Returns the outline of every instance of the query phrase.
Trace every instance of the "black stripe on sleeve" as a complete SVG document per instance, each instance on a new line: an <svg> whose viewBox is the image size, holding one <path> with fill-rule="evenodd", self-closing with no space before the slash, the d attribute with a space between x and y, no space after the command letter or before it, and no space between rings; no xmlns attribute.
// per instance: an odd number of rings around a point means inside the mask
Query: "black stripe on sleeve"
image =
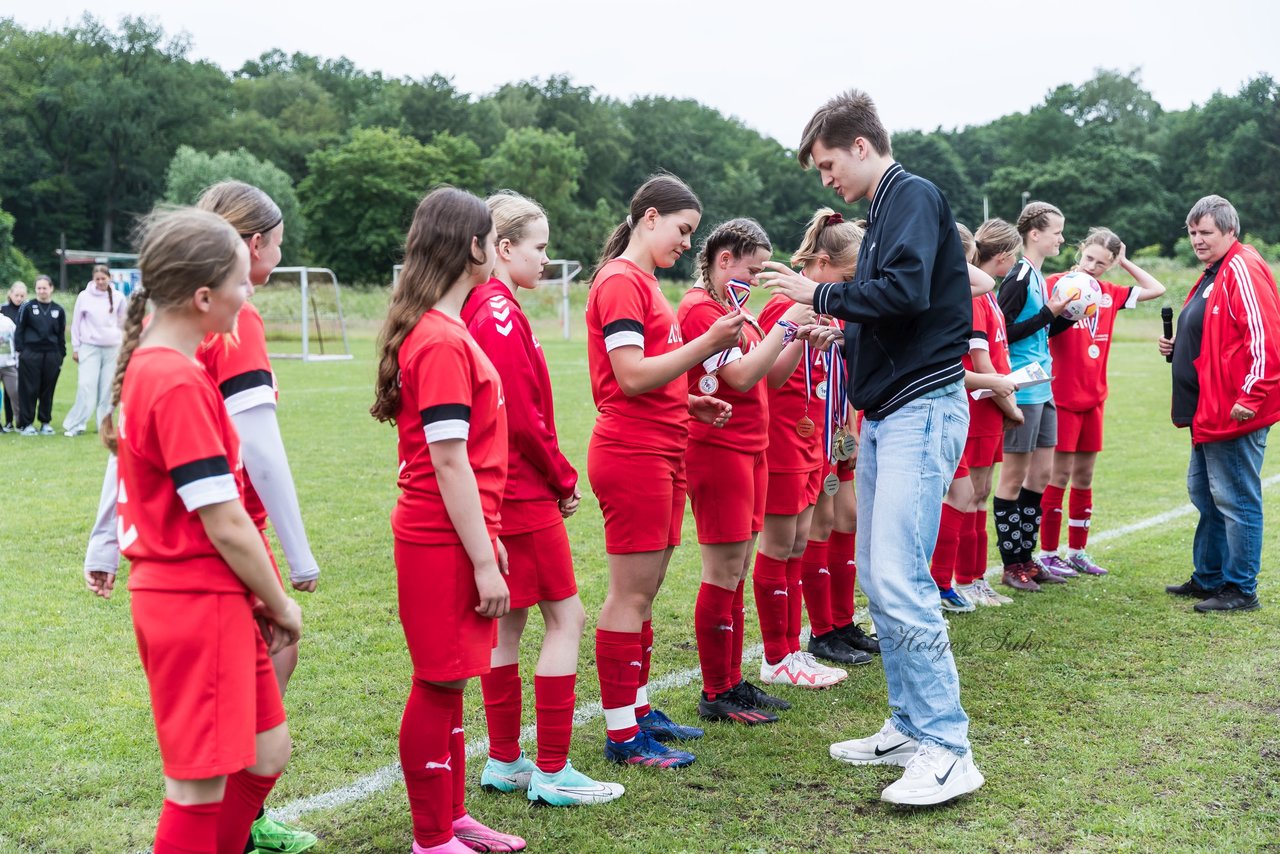
<svg viewBox="0 0 1280 854"><path fill-rule="evenodd" d="M970 333L970 338L973 339L989 340L989 336L985 330L973 329Z"/></svg>
<svg viewBox="0 0 1280 854"><path fill-rule="evenodd" d="M189 484L203 479L232 474L227 459L223 454L183 464L171 470L170 475L176 488L180 489Z"/></svg>
<svg viewBox="0 0 1280 854"><path fill-rule="evenodd" d="M444 421L460 421L469 423L471 408L464 404L441 404L423 409L420 413L423 425Z"/></svg>
<svg viewBox="0 0 1280 854"><path fill-rule="evenodd" d="M630 319L620 319L604 325L603 333L606 338L618 333L629 332L633 332L643 335L644 331L644 327L642 322Z"/></svg>
<svg viewBox="0 0 1280 854"><path fill-rule="evenodd" d="M223 381L219 386L220 393L225 400L239 393L260 387L264 387L274 390L272 373L268 370L252 370L240 374Z"/></svg>

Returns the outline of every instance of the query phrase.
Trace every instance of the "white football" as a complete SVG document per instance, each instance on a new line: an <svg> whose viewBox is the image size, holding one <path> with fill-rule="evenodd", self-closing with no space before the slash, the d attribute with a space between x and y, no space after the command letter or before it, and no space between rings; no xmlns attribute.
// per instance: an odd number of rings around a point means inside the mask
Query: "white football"
<svg viewBox="0 0 1280 854"><path fill-rule="evenodd" d="M1097 281L1086 273L1075 271L1062 276L1055 284L1053 291L1055 297L1060 298L1065 294L1069 301L1061 316L1074 322L1093 316L1098 312L1104 294Z"/></svg>

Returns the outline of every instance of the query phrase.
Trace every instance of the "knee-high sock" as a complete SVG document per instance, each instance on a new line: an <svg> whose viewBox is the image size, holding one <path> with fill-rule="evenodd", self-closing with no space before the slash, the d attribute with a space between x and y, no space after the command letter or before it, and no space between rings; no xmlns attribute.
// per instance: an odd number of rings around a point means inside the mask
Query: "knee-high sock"
<svg viewBox="0 0 1280 854"><path fill-rule="evenodd" d="M1023 535L1023 561L1027 562L1033 559L1038 537L1042 513L1041 506L1042 494L1023 487L1017 500L1019 511L1023 518L1021 527Z"/></svg>
<svg viewBox="0 0 1280 854"><path fill-rule="evenodd" d="M534 674L537 741L537 767L545 773L554 774L562 770L567 760L571 738L576 697L575 693L576 675L546 676Z"/></svg>
<svg viewBox="0 0 1280 854"><path fill-rule="evenodd" d="M786 568L787 589L788 593L787 624L787 651L791 653L800 651L800 644L799 639L803 621L803 574L801 558L794 558L787 561Z"/></svg>
<svg viewBox="0 0 1280 854"><path fill-rule="evenodd" d="M993 502L993 513L996 529L998 548L1003 564L1006 568L1023 562L1022 516L1016 500L1011 500L994 497Z"/></svg>
<svg viewBox="0 0 1280 854"><path fill-rule="evenodd" d="M805 551L801 558L801 570L803 586L803 596L813 635L822 635L831 631L833 627L832 602L832 577L828 562L828 545L826 541L809 540Z"/></svg>
<svg viewBox="0 0 1280 854"><path fill-rule="evenodd" d="M745 608L744 599L745 579L740 581L736 589L731 612L733 627L733 643L730 662L730 686L736 685L743 680L741 665L743 654L745 635Z"/></svg>
<svg viewBox="0 0 1280 854"><path fill-rule="evenodd" d="M955 581L959 585L968 585L981 578L985 570L986 545L985 540L985 512L979 511L964 514L961 522L960 535L957 551ZM980 531L983 540L980 552L978 543Z"/></svg>
<svg viewBox="0 0 1280 854"><path fill-rule="evenodd" d="M163 805L158 824L152 854L217 854L218 822L221 804L216 802L192 805L182 805L166 799Z"/></svg>
<svg viewBox="0 0 1280 854"><path fill-rule="evenodd" d="M250 834L251 827L280 774L267 776L254 774L244 769L227 777L223 799L218 819L218 854L243 854Z"/></svg>
<svg viewBox="0 0 1280 854"><path fill-rule="evenodd" d="M489 737L489 757L501 762L514 762L519 758L521 751L519 740L522 714L522 683L517 662L509 665L491 668L491 672L480 677Z"/></svg>
<svg viewBox="0 0 1280 854"><path fill-rule="evenodd" d="M790 652L787 641L788 605L789 596L787 586L786 561L771 558L762 552L757 552L753 576L753 589L764 647L764 655L767 662L777 664Z"/></svg>
<svg viewBox="0 0 1280 854"><path fill-rule="evenodd" d="M1057 552L1060 544L1063 501L1065 494L1065 489L1049 484L1044 490L1040 503L1042 513L1041 518L1040 536L1041 548L1046 552Z"/></svg>
<svg viewBox="0 0 1280 854"><path fill-rule="evenodd" d="M952 588L962 523L964 515L958 508L944 502L941 509L940 524L930 569L931 574L939 590L946 590Z"/></svg>
<svg viewBox="0 0 1280 854"><path fill-rule="evenodd" d="M1080 551L1086 549L1093 508L1092 490L1072 487L1070 495L1068 540L1069 549L1073 551Z"/></svg>
<svg viewBox="0 0 1280 854"><path fill-rule="evenodd" d="M835 628L843 628L853 622L855 609L854 594L856 575L855 553L856 545L856 533L833 531L828 541L828 567L831 574L831 603L832 623Z"/></svg>
<svg viewBox="0 0 1280 854"><path fill-rule="evenodd" d="M462 706L462 690L443 687L415 678L402 719L399 743L401 765L405 778L412 818L414 840L419 846L428 847L445 843L452 837L454 775L462 772L455 766L452 751L452 732L455 714L460 721Z"/></svg>
<svg viewBox="0 0 1280 854"><path fill-rule="evenodd" d="M641 666L638 678L637 691L635 705L635 714L638 719L649 713L651 709L647 694L647 687L649 680L654 642L654 634L651 620L647 620L642 624L641 637Z"/></svg>
<svg viewBox="0 0 1280 854"><path fill-rule="evenodd" d="M703 692L712 697L729 690L735 683L729 683L734 635L732 610L735 591L704 582L700 586L695 606L695 633L703 683Z"/></svg>
<svg viewBox="0 0 1280 854"><path fill-rule="evenodd" d="M596 657L603 709L609 738L615 741L626 741L634 737L638 731L635 716L635 702L641 663L641 635L637 632L618 632L596 629Z"/></svg>

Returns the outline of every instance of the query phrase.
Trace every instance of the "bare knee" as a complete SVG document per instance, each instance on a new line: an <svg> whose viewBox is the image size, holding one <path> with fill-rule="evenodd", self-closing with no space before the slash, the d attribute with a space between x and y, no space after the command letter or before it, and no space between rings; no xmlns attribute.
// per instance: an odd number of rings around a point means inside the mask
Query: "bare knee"
<svg viewBox="0 0 1280 854"><path fill-rule="evenodd" d="M582 636L586 621L586 612L579 596L575 595L566 599L555 602L544 602L541 606L547 634L562 634L578 638Z"/></svg>
<svg viewBox="0 0 1280 854"><path fill-rule="evenodd" d="M287 723L283 723L256 736L256 763L248 769L253 773L263 776L277 775L283 772L290 758L292 745Z"/></svg>

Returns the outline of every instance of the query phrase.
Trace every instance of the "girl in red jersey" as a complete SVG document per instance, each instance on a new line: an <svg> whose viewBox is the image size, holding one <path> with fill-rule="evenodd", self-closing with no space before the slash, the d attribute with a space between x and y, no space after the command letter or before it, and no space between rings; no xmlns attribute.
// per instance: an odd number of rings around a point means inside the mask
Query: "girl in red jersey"
<svg viewBox="0 0 1280 854"><path fill-rule="evenodd" d="M600 414L594 426L588 452L588 476L602 509L610 577L608 592L597 624L596 655L607 734L605 757L620 763L665 768L686 766L694 761L692 753L668 748L663 742L701 737L703 730L678 725L648 703L647 686L653 642L652 603L661 585L674 547L679 544L686 489L684 462L690 415L715 427L726 424L733 407L709 395L688 394L685 372L736 344L745 316L736 310L715 321L705 333L686 344L675 313L658 286L654 269L671 267L688 248L701 216L701 205L694 193L675 176L659 175L647 180L632 197L626 221L617 227L605 245L587 301L588 357L593 396Z"/></svg>
<svg viewBox="0 0 1280 854"><path fill-rule="evenodd" d="M955 590L970 603L981 606L996 606L1013 603L1012 599L994 590L984 578L988 551L986 503L991 492L993 467L1002 459L1003 433L1006 425L1021 423L1022 415L1013 397L996 395L975 400L970 394L970 424L964 457L969 469L971 492L967 506L962 506L954 574ZM1007 375L1010 371L1008 342L1004 318L994 294L987 292L973 298L973 328L969 352L964 358L966 371L989 375ZM1002 280L1013 266L1022 245L1021 236L1013 225L999 219L990 219L978 228L969 251L970 264L991 277Z"/></svg>
<svg viewBox="0 0 1280 854"><path fill-rule="evenodd" d="M1126 257L1125 244L1107 228L1092 228L1079 246L1075 269L1096 278L1104 293L1097 314L1083 319L1048 341L1054 362L1053 394L1058 408L1059 426L1051 476L1042 498L1041 562L1055 570L1064 566L1094 577L1107 573L1087 554L1086 547L1092 512L1092 480L1098 453L1102 450L1103 410L1107 395L1106 370L1116 316L1122 310L1164 295L1166 286ZM1068 556L1059 555L1063 501L1069 483L1071 488L1068 527ZM1116 264L1136 280L1136 287L1124 287L1101 279ZM1049 278L1047 285L1051 289L1063 273Z"/></svg>
<svg viewBox="0 0 1280 854"><path fill-rule="evenodd" d="M702 556L702 580L695 607L695 627L703 685L698 711L701 718L754 724L774 722L779 718L769 709L790 707L745 681L741 673L744 615L744 586L756 537L763 526L767 475L764 457L768 431L768 400L764 378L799 329L812 323L812 308L794 304L781 316L787 325L779 323L766 330L749 315L734 348L713 355L687 372L690 392L714 394L733 406L734 419L722 429L699 422L690 423L687 465L689 490ZM772 247L764 230L752 219L735 219L715 227L698 252L699 281L684 296L678 310L681 332L686 341L702 335L720 319L742 310L762 263L770 258Z"/></svg>
<svg viewBox="0 0 1280 854"><path fill-rule="evenodd" d="M279 585L266 550L241 501L239 438L211 379L195 360L196 349L207 333L229 333L245 299L249 262L247 249L232 227L215 214L185 208L144 222L139 261L144 284L130 304L111 400L120 410L118 433L109 415L102 423L103 440L118 457L120 542L132 565L129 583L135 631L150 694L164 769L166 796L155 839L155 853L194 852L241 854L255 816L290 756L290 737L268 652L296 642L301 632L301 611ZM144 337L142 322L148 300L156 309Z"/></svg>
<svg viewBox="0 0 1280 854"><path fill-rule="evenodd" d="M461 313L470 333L492 361L502 380L508 416L509 469L502 506L502 540L508 555L511 611L498 622L498 642L492 653L490 672L481 677L489 735L489 756L481 776L481 786L505 792L526 790L529 801L558 806L600 804L622 796L623 786L595 781L573 768L567 759L572 730L579 646L586 615L578 594L565 519L573 515L579 504L578 475L558 445L549 372L543 351L517 299L518 288L536 289L546 262L549 228L546 214L537 203L509 191L487 199L497 237L494 275L469 295ZM518 666L520 640L532 605L539 606L547 626L534 678L538 745L536 766L520 749L522 686Z"/></svg>
<svg viewBox="0 0 1280 854"><path fill-rule="evenodd" d="M497 620L509 611L505 552L497 539L500 507L507 473L508 436L502 384L491 362L467 332L459 316L467 293L489 279L494 263L494 235L490 210L478 198L457 189L440 188L427 195L417 207L406 242L405 263L380 338L380 356L373 416L398 427L400 497L392 514L400 618L415 672L400 732L400 755L411 809L415 852L517 851L525 847L524 840L489 829L468 815L465 806L465 738L462 727L462 693L468 677L489 672Z"/></svg>
<svg viewBox="0 0 1280 854"><path fill-rule="evenodd" d="M760 679L766 683L822 689L847 678L847 671L819 663L813 650L827 658L851 664L870 662L870 654L849 646L834 630L830 601L831 577L824 557L826 541L809 543L815 505L831 467L825 451L823 429L828 388L826 349L840 332L831 325L822 333L792 344L769 372L768 488L763 533L755 561L753 585L765 648ZM826 207L816 212L792 261L817 281L840 281L852 278L864 229ZM786 296L774 295L760 314L762 328L772 328L794 304ZM801 651L799 639L802 619L802 584L809 587L811 632L820 640L811 641L811 651ZM841 573L853 570L850 563L837 568Z"/></svg>

